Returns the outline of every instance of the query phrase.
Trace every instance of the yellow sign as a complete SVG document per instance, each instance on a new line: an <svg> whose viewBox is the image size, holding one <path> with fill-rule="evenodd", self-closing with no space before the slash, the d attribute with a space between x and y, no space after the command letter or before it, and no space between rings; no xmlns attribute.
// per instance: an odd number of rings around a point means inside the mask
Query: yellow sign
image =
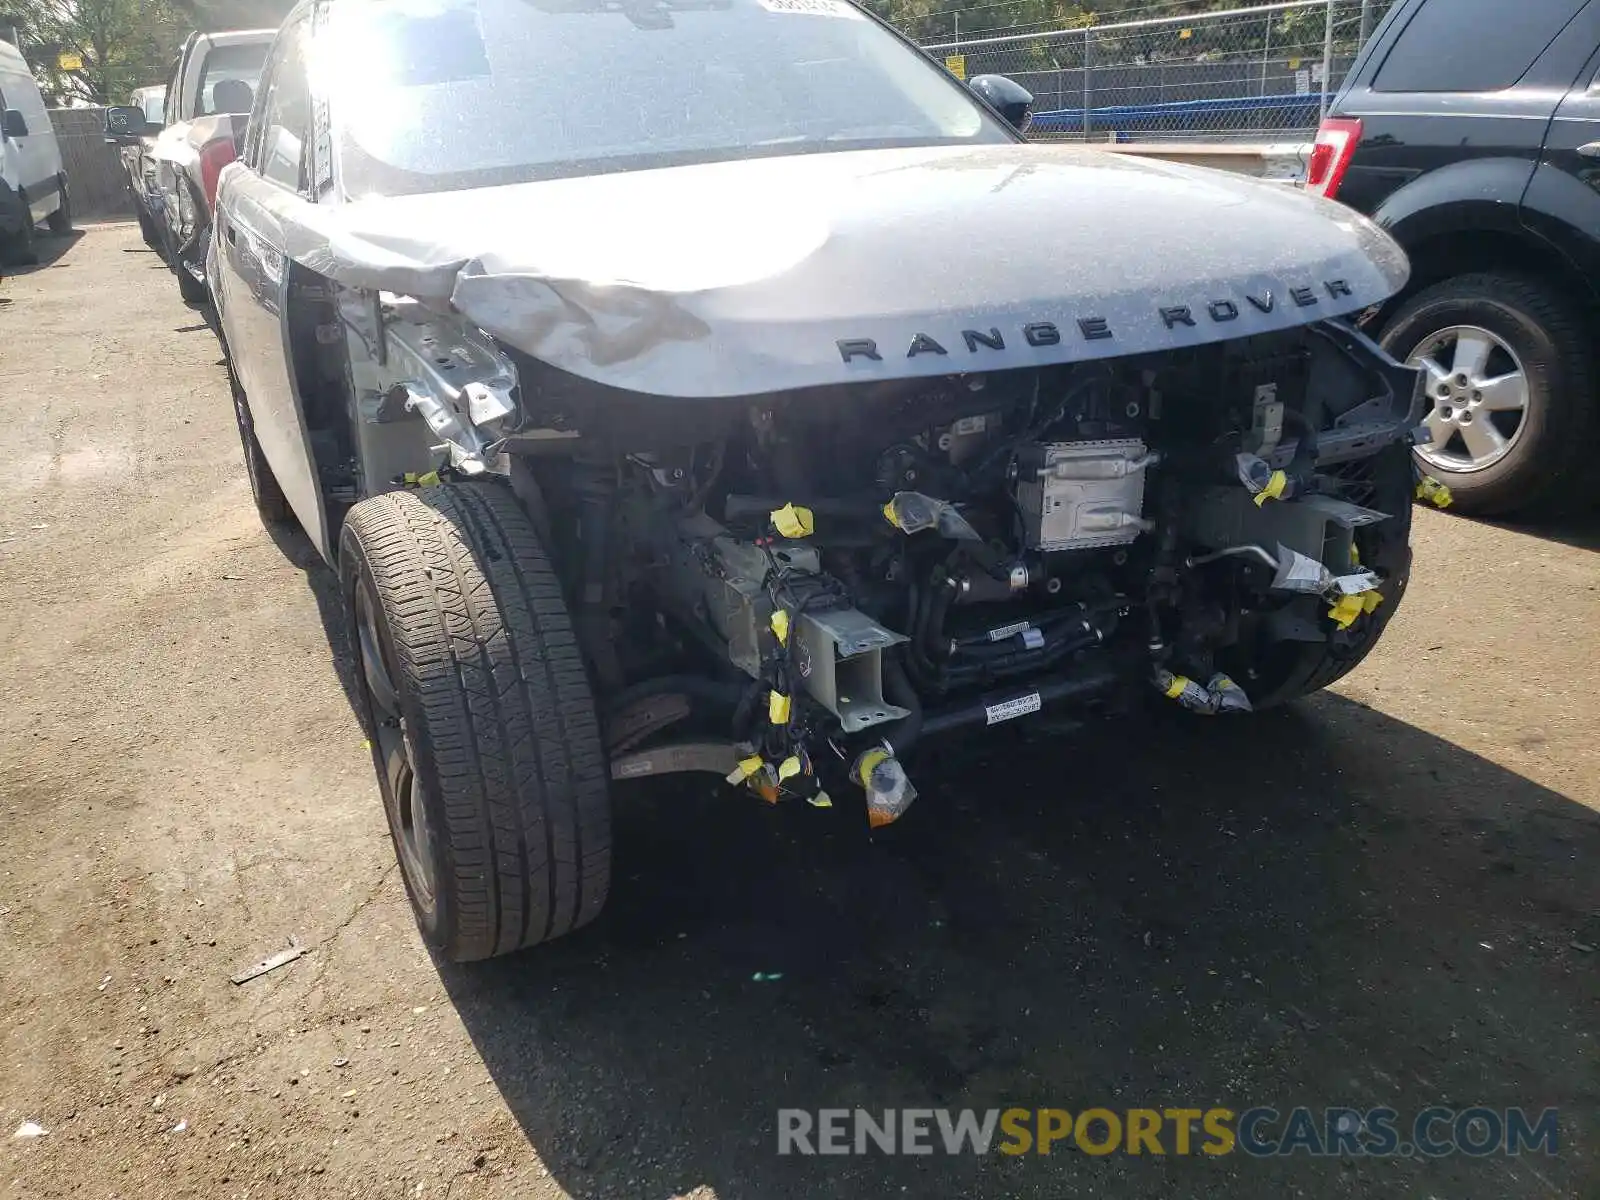
<svg viewBox="0 0 1600 1200"><path fill-rule="evenodd" d="M961 54L946 55L944 62L947 68L958 80L966 81L966 69L965 56Z"/></svg>
<svg viewBox="0 0 1600 1200"><path fill-rule="evenodd" d="M1292 70L1297 70L1301 65L1302 60L1298 57L1291 57L1288 61L1288 67Z"/></svg>
<svg viewBox="0 0 1600 1200"><path fill-rule="evenodd" d="M1180 40L1187 40L1192 38L1193 34L1192 29L1185 28L1181 30L1179 34Z"/></svg>
<svg viewBox="0 0 1600 1200"><path fill-rule="evenodd" d="M81 71L83 67L83 62L80 55L70 52L61 52L58 57L58 67L64 71Z"/></svg>

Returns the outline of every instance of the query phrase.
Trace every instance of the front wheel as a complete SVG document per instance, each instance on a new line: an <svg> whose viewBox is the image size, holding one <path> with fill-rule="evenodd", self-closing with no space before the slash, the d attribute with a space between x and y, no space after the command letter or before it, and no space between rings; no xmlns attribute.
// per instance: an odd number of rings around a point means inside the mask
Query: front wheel
<svg viewBox="0 0 1600 1200"><path fill-rule="evenodd" d="M205 283L195 278L174 252L175 271L181 299L188 305L197 306L206 304L210 298L209 291Z"/></svg>
<svg viewBox="0 0 1600 1200"><path fill-rule="evenodd" d="M142 239L149 248L163 254L165 249L160 226L143 205L136 200L136 214Z"/></svg>
<svg viewBox="0 0 1600 1200"><path fill-rule="evenodd" d="M55 236L65 236L71 233L73 229L72 213L66 179L62 177L59 181L60 206L47 218L48 227Z"/></svg>
<svg viewBox="0 0 1600 1200"><path fill-rule="evenodd" d="M526 514L506 487L477 483L381 494L351 508L340 539L339 573L360 667L371 749L405 885L424 939L454 961L485 959L529 947L570 932L597 916L608 893L610 866L608 769L584 664L555 573Z"/></svg>
<svg viewBox="0 0 1600 1200"><path fill-rule="evenodd" d="M1588 495L1596 476L1592 459L1596 409L1591 331L1570 300L1542 279L1487 273L1460 276L1426 289L1405 303L1386 324L1381 341L1393 356L1425 372L1429 409L1424 422L1434 436L1431 444L1416 451L1422 468L1451 487L1459 512L1489 515L1570 507Z"/></svg>
<svg viewBox="0 0 1600 1200"><path fill-rule="evenodd" d="M18 231L8 238L0 238L0 260L12 265L24 266L35 265L40 261L36 240L36 231L27 199L19 193L19 198L22 208L22 224Z"/></svg>
<svg viewBox="0 0 1600 1200"><path fill-rule="evenodd" d="M209 292L205 284L194 277L183 262L178 241L169 224L164 224L164 244L167 261L176 277L181 299L188 305L201 305L209 301Z"/></svg>

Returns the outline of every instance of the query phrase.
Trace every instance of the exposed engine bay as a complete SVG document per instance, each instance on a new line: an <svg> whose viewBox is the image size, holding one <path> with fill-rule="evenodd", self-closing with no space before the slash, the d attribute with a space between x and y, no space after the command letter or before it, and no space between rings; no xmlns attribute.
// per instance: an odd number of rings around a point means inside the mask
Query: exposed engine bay
<svg viewBox="0 0 1600 1200"><path fill-rule="evenodd" d="M487 470L502 470L547 531L603 707L616 777L712 768L774 802L789 794L823 806L843 778L863 789L875 825L898 818L916 794L903 759L916 743L967 725L997 726L1062 702L1117 708L1154 693L1202 713L1242 711L1312 689L1306 663L1359 657L1376 637L1407 571L1414 377L1342 322L1136 358L825 389L740 400L657 402L584 384L520 359L520 408L494 388L494 427L477 434Z"/></svg>

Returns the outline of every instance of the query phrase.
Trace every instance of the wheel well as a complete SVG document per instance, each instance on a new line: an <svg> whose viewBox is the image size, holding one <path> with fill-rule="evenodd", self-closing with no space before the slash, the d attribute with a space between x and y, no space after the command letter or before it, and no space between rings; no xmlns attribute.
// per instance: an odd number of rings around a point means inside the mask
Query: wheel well
<svg viewBox="0 0 1600 1200"><path fill-rule="evenodd" d="M336 542L345 511L356 501L356 458L344 340L334 286L327 278L291 261L287 301L288 332L295 382L305 417L307 432L328 514L330 538Z"/></svg>
<svg viewBox="0 0 1600 1200"><path fill-rule="evenodd" d="M1412 267L1411 279L1402 291L1386 303L1374 324L1381 328L1402 304L1426 288L1460 275L1496 271L1540 278L1554 284L1580 307L1592 328L1600 323L1600 298L1568 260L1542 240L1498 230L1465 229L1439 233L1406 248Z"/></svg>

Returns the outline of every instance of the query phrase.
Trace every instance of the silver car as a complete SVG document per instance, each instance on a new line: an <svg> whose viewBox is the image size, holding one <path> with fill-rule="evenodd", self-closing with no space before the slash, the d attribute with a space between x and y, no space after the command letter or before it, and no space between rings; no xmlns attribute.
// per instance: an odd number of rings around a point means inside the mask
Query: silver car
<svg viewBox="0 0 1600 1200"><path fill-rule="evenodd" d="M1408 265L1389 238L1356 214L1275 184L1024 141L1030 97L1000 76L961 82L847 0L679 0L643 8L560 0L337 0L298 7L274 43L240 158L220 178L212 270L250 484L264 519L298 522L338 574L359 662L362 714L404 879L424 936L453 959L485 959L563 935L599 914L610 883L610 793L674 771L709 771L757 802L810 805L821 820L880 827L937 817L925 745L1065 707L1086 714L1172 703L1206 719L1236 719L1327 686L1373 649L1407 587L1417 382L1349 323L1403 286Z"/></svg>

